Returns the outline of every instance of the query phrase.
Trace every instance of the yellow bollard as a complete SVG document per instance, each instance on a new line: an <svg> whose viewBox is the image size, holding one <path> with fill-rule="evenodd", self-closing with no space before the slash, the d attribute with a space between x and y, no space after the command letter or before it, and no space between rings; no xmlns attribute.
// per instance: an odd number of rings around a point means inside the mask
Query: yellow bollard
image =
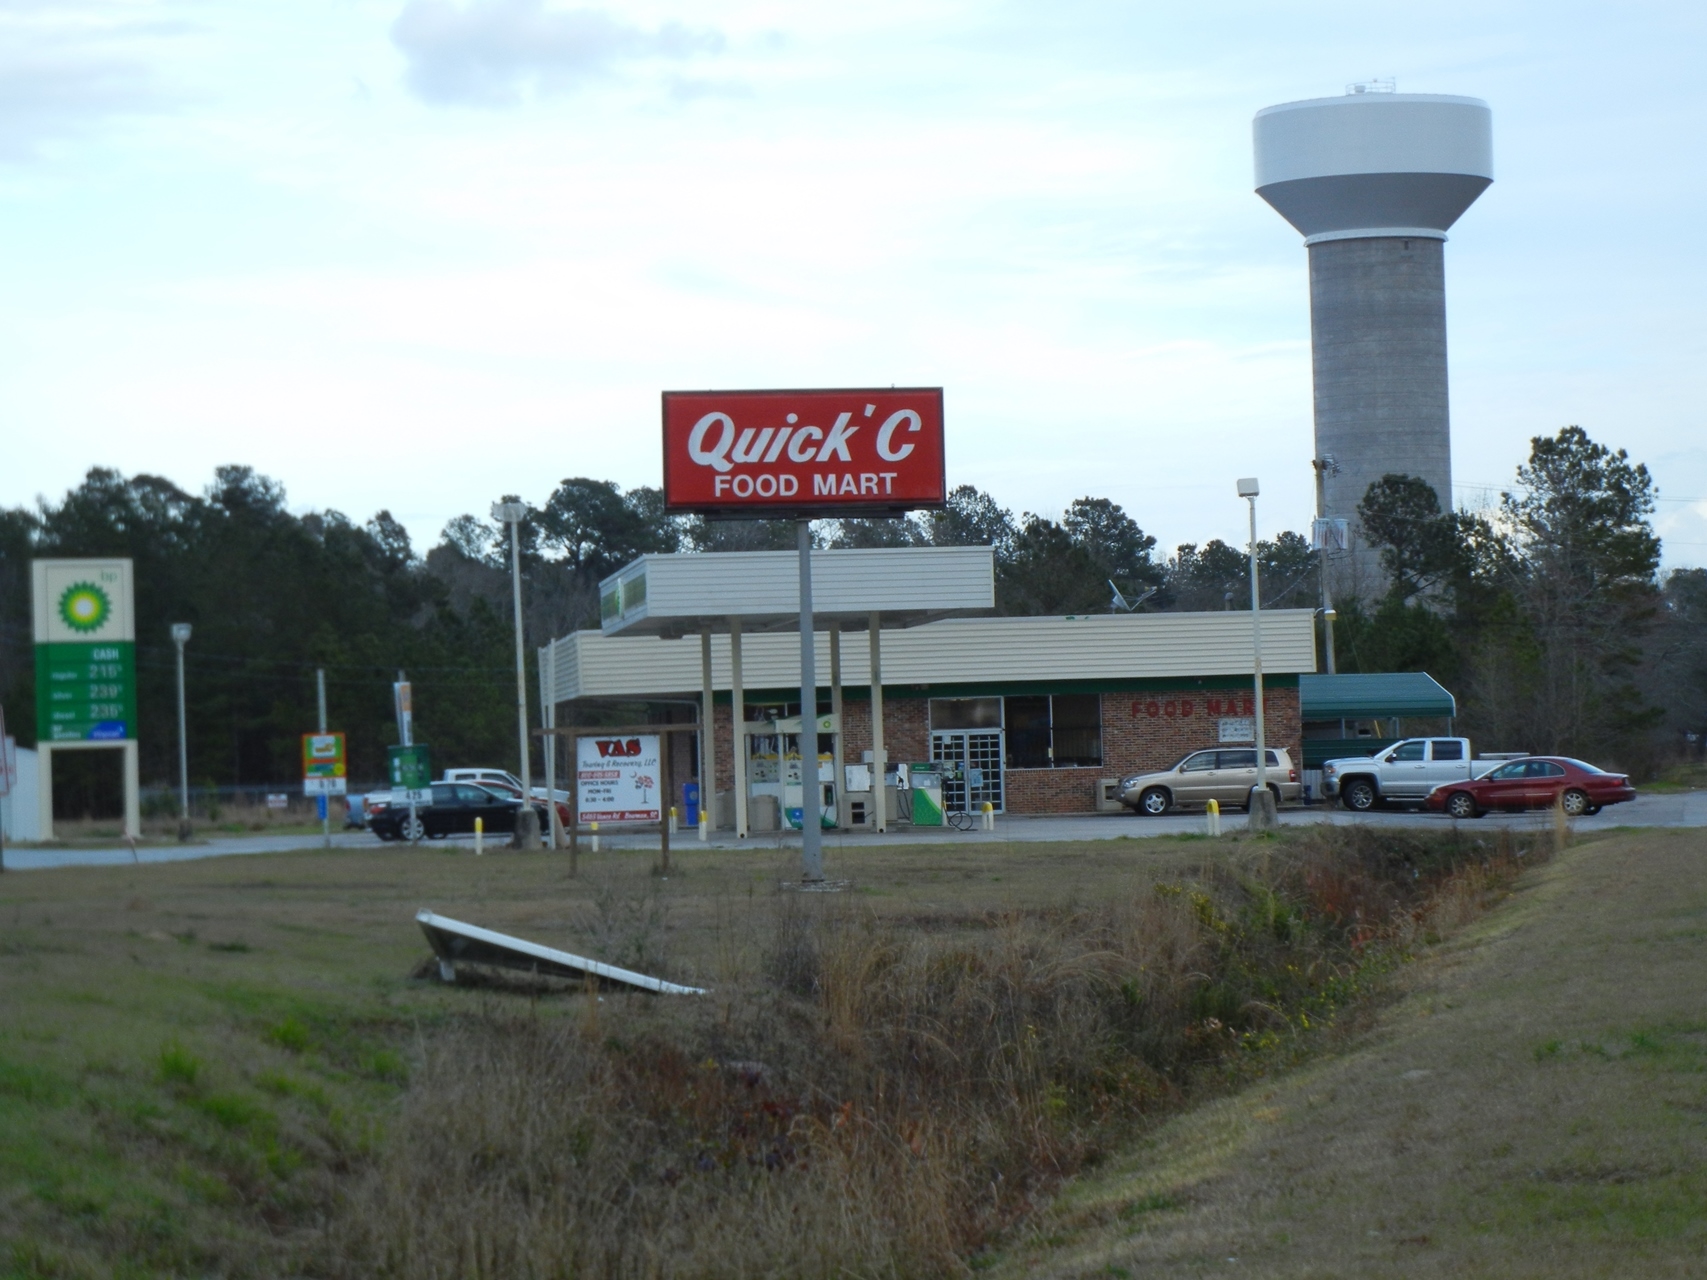
<svg viewBox="0 0 1707 1280"><path fill-rule="evenodd" d="M599 852L599 824L596 820L590 824L591 834L591 850L594 854Z"/></svg>
<svg viewBox="0 0 1707 1280"><path fill-rule="evenodd" d="M1212 798L1207 801L1206 808L1206 833L1211 836L1221 836L1220 812L1218 801Z"/></svg>
<svg viewBox="0 0 1707 1280"><path fill-rule="evenodd" d="M483 856L483 818L478 816L475 819L474 829L475 841L475 852L477 856Z"/></svg>
<svg viewBox="0 0 1707 1280"><path fill-rule="evenodd" d="M983 829L987 831L994 831L994 817L993 802L986 801L982 803L983 825Z"/></svg>
<svg viewBox="0 0 1707 1280"><path fill-rule="evenodd" d="M699 813L698 826L699 838L702 843L708 841L708 833L709 829L708 816L702 807Z"/></svg>
<svg viewBox="0 0 1707 1280"><path fill-rule="evenodd" d="M674 835L678 833L678 811L675 806L671 806L668 813L669 829L670 834Z"/></svg>

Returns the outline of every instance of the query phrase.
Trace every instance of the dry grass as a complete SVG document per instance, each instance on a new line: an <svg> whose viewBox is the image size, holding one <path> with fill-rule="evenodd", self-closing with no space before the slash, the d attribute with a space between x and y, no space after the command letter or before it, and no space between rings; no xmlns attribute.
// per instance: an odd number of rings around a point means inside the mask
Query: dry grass
<svg viewBox="0 0 1707 1280"><path fill-rule="evenodd" d="M1578 843L1525 883L1513 901L1404 972L1405 998L1387 1007L1351 1051L1242 1090L1175 1119L1117 1160L1076 1182L1007 1254L998 1273L1024 1277L1169 1276L1226 1273L1270 1277L1526 1277L1699 1276L1707 1269L1707 1018L1699 982L1707 947L1707 842L1699 831L1620 833Z"/></svg>
<svg viewBox="0 0 1707 1280"><path fill-rule="evenodd" d="M1499 896L1529 851L1400 833L1327 828L1252 842L1175 841L843 852L859 892L836 899L775 893L784 856L692 851L668 882L648 876L649 855L603 855L575 882L553 858L384 850L5 876L0 908L13 922L0 958L0 996L16 1014L0 1034L0 1212L16 1275L534 1275L957 1275L1034 1219L1064 1179L1097 1164L1168 1112L1296 1060L1336 1011L1361 998L1410 949ZM464 990L411 979L425 950L408 917L418 905L715 987L708 1000L660 1001L502 978Z"/></svg>
<svg viewBox="0 0 1707 1280"><path fill-rule="evenodd" d="M1108 1154L1143 1122L1228 1081L1267 1071L1302 1050L1309 1028L1355 997L1431 924L1432 902L1443 890L1458 913L1512 875L1490 849L1457 849L1435 840L1334 830L1250 847L1179 880L1136 878L1109 886L1099 903L977 912L880 912L833 899L777 895L729 926L772 939L753 969L726 968L714 1001L664 1008L638 1019L592 1002L575 1021L494 1012L428 1046L389 1146L352 1189L324 1257L330 1270L351 1276L956 1275L990 1242L1029 1217L1067 1177Z"/></svg>

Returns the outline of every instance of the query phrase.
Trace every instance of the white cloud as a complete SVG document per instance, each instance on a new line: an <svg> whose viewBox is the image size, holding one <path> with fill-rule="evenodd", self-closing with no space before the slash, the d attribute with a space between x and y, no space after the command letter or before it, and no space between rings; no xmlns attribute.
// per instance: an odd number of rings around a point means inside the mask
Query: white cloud
<svg viewBox="0 0 1707 1280"><path fill-rule="evenodd" d="M530 89L542 93L566 90L607 73L617 62L647 59L682 60L723 50L722 33L670 21L650 30L618 20L605 11L592 9L548 10L542 0L474 0L464 7L449 0L409 0L391 27L392 40L408 59L406 82L419 97L433 104L506 105L521 101Z"/></svg>

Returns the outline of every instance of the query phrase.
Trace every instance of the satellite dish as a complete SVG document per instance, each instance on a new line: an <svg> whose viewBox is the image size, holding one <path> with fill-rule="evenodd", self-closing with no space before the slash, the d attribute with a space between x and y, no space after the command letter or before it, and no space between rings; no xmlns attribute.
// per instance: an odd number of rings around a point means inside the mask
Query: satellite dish
<svg viewBox="0 0 1707 1280"><path fill-rule="evenodd" d="M1110 613L1122 611L1132 613L1160 589L1152 587L1134 600L1129 603L1111 578L1107 582L1111 589L1112 595L1110 606Z"/></svg>

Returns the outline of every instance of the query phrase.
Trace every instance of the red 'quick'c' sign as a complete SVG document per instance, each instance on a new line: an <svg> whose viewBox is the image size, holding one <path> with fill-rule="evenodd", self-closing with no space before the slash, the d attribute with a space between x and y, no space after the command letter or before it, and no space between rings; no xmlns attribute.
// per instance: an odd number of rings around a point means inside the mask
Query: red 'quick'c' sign
<svg viewBox="0 0 1707 1280"><path fill-rule="evenodd" d="M728 515L842 515L860 512L892 512L943 505L946 499L941 388L710 392L667 392L663 394L664 488L666 509Z"/></svg>

